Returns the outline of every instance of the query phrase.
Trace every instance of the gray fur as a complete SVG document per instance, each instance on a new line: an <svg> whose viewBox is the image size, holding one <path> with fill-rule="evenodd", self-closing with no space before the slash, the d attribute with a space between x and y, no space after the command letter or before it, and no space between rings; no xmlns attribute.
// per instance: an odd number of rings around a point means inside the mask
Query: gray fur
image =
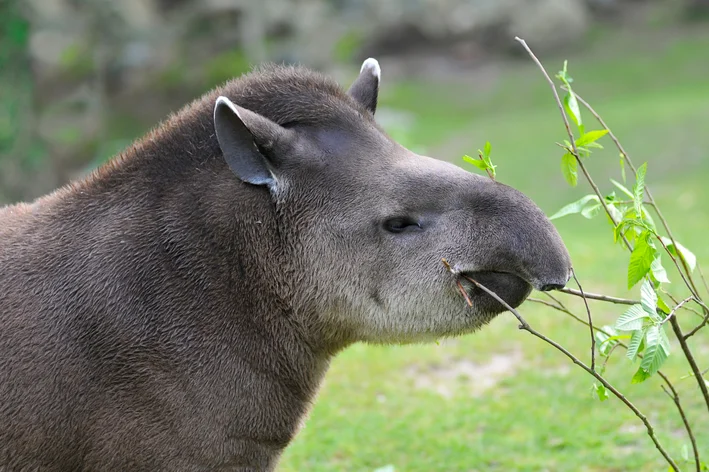
<svg viewBox="0 0 709 472"><path fill-rule="evenodd" d="M378 75L365 66L350 95L323 76L303 68L267 66L231 82L193 102L95 173L33 202L0 208L0 471L270 471L304 419L333 355L354 342L394 343L417 342L475 331L504 310L496 301L468 286L474 307L468 308L442 258L475 276L516 307L534 288L547 289L568 282L570 258L556 230L536 205L518 191L443 162L414 154L390 139L374 121ZM215 115L215 103L222 96L233 104Z"/></svg>

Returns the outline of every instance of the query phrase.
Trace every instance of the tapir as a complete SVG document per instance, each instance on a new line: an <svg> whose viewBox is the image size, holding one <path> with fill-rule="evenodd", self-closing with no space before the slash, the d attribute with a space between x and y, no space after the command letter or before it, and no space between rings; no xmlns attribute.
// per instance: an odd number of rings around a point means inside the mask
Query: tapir
<svg viewBox="0 0 709 472"><path fill-rule="evenodd" d="M419 343L471 333L508 309L467 279L486 286L514 309L532 292L562 288L570 277L571 258L557 230L536 204L514 188L446 161L419 155L397 143L375 119L381 76L379 62L369 58L346 90L324 74L299 65L263 64L194 100L99 168L37 199L0 208L0 471L272 471L307 416L333 356L354 343Z"/></svg>

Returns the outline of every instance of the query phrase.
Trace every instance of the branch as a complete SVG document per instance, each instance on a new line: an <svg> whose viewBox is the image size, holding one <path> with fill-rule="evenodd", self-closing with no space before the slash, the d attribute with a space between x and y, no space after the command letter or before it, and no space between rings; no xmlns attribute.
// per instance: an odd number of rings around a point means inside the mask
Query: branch
<svg viewBox="0 0 709 472"><path fill-rule="evenodd" d="M588 322L579 317L565 307L556 305L547 301L531 297L530 296L527 300L534 303L542 304L549 307L566 314L585 326L590 327ZM602 333L610 337L614 335L608 332L601 328L594 326L593 329L594 331ZM627 349L626 345L619 341L618 340L618 344Z"/></svg>
<svg viewBox="0 0 709 472"><path fill-rule="evenodd" d="M667 376L662 371L658 370L657 374L661 377L673 393L670 397L675 404L685 425L685 428L692 444L696 463L700 464L698 451L696 445L696 439L689 423L687 420L685 412L680 402L679 395ZM558 305L539 299L528 297L529 301L545 305L568 315L580 323L589 326L589 324L569 310L559 301L552 296L545 292L545 294L555 301ZM613 349L619 346L627 350L627 345L620 341L616 343L608 354L604 362L603 367L604 369ZM602 328L592 327L596 331L602 333L612 338L612 333L609 333ZM642 354L638 354L638 357L643 358ZM701 374L704 375L709 369L708 369ZM692 373L690 376L694 376Z"/></svg>
<svg viewBox="0 0 709 472"><path fill-rule="evenodd" d="M703 284L706 291L709 292L709 286L705 277L703 271L699 262L698 261L696 266Z"/></svg>
<svg viewBox="0 0 709 472"><path fill-rule="evenodd" d="M699 318L703 319L706 317L698 311L688 306L684 306L681 308L691 312L698 316ZM671 299L676 306L679 302L678 299L675 297L669 292L661 288L661 291Z"/></svg>
<svg viewBox="0 0 709 472"><path fill-rule="evenodd" d="M472 283L492 297L515 316L520 324L519 328L528 332L534 336L549 344L567 356L572 362L580 367L601 383L632 411L642 422L646 428L648 435L667 462L675 472L679 472L679 468L673 459L669 455L657 438L653 427L645 415L619 391L602 376L590 368L562 346L534 329L527 323L518 311L513 308L503 300L494 292L466 275L461 274L459 275Z"/></svg>
<svg viewBox="0 0 709 472"><path fill-rule="evenodd" d="M567 116L554 83L539 60L534 54L523 39L515 37L522 45L540 69L552 89L554 97L560 112L568 135L570 139L571 149L577 162L583 173L613 224L618 226L608 207L602 194L585 167L579 155ZM672 317L670 322L693 372L698 376L697 380L709 410L709 393L702 377L698 375L699 370L678 323L676 317ZM679 257L683 270L680 265L659 236L657 237L660 242L669 255L690 292L696 300L701 300L684 257ZM650 190L646 186L645 191L675 248L678 248L673 235L663 215L655 203ZM637 171L629 157L614 135L613 139L631 170L637 177ZM608 130L611 136L610 129L595 111L592 111L603 127ZM626 246L631 251L633 249L626 237L621 235ZM591 111L590 106L583 100L582 104ZM709 310L704 304L705 312L709 316ZM578 101L578 96L574 93Z"/></svg>
<svg viewBox="0 0 709 472"><path fill-rule="evenodd" d="M600 190L591 177L581 159L575 141L573 133L570 127L569 121L561 101L554 83L539 60L530 49L525 40L515 36L515 40L519 42L525 49L532 59L540 69L553 91L554 97L560 112L570 141L572 154L573 154L586 179L589 183L604 209L614 226L618 224L610 211ZM627 239L625 235L621 235L628 249L632 251L632 247Z"/></svg>
<svg viewBox="0 0 709 472"><path fill-rule="evenodd" d="M690 301L694 299L694 297L693 296L689 296L674 307L667 316L662 322L662 324L663 324L669 320L669 319L675 315L676 311L680 309L685 304ZM685 338L686 340L686 335Z"/></svg>
<svg viewBox="0 0 709 472"><path fill-rule="evenodd" d="M694 328L689 332L684 335L684 339L686 340L688 339L695 334L702 328L709 323L709 315L707 315L701 323Z"/></svg>
<svg viewBox="0 0 709 472"><path fill-rule="evenodd" d="M593 108L590 104L574 92L576 98L594 117L604 129L608 131L609 136L616 146L625 161L635 177L637 175L637 171L629 155L625 150L617 138L602 118ZM655 201L649 188L646 185L645 190L650 204L654 209L674 247L678 247L673 234L671 231L667 222ZM679 258L687 275L688 279L685 278L683 273L674 257L667 251L670 256L691 293L698 299L700 298L689 269L686 262L683 257ZM705 313L709 316L709 310L705 309ZM706 283L702 273L701 275L706 287ZM562 85L562 90L567 90ZM662 244L665 249L667 250L666 246Z"/></svg>
<svg viewBox="0 0 709 472"><path fill-rule="evenodd" d="M672 399L676 406L689 436L690 442L691 442L696 466L696 472L701 472L701 464L699 454L697 447L696 440L683 408L680 402L680 398L676 390L663 374L662 376L672 393L668 392L663 384L662 387L666 394Z"/></svg>
<svg viewBox="0 0 709 472"><path fill-rule="evenodd" d="M687 287L696 300L700 300L700 298L693 281L689 270L683 257L679 257L680 261L685 268L687 273L686 276L680 267L676 257L671 253L667 246L659 235L655 234L656 237L676 267L680 276ZM708 311L705 306L705 313L709 314L709 309ZM677 248L676 243L672 240L674 247ZM669 234L668 227L667 229Z"/></svg>
<svg viewBox="0 0 709 472"><path fill-rule="evenodd" d="M708 411L709 409L709 393L706 382L704 380L700 370L687 343L685 336L682 332L681 328L677 319L677 317L671 317L670 323L684 353L692 371L696 377L697 382L703 395Z"/></svg>
<svg viewBox="0 0 709 472"><path fill-rule="evenodd" d="M585 298L595 300L608 302L616 304L631 305L640 304L640 302L635 300L619 298L615 297L598 294L587 292L583 294L579 291L569 288L564 288L557 290L567 294Z"/></svg>
<svg viewBox="0 0 709 472"><path fill-rule="evenodd" d="M588 321L588 325L590 329L591 345L591 369L595 371L595 352L596 342L594 333L592 317L590 309L585 295L582 287L578 279L574 270L572 268L572 275L578 287L584 302L585 307L587 312Z"/></svg>

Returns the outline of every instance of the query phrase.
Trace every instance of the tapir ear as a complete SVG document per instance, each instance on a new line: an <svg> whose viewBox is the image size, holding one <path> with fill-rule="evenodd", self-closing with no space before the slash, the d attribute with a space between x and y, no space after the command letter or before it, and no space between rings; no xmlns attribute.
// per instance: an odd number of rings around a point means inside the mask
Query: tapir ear
<svg viewBox="0 0 709 472"><path fill-rule="evenodd" d="M379 84L381 77L381 69L377 60L373 58L368 58L363 63L361 67L360 74L348 90L348 94L367 109L374 115L377 105Z"/></svg>
<svg viewBox="0 0 709 472"><path fill-rule="evenodd" d="M278 153L276 147L283 148L287 141L293 139L292 132L260 115L238 106L222 95L216 100L214 112L214 121L217 138L225 160L236 176L243 181L255 185L265 185L272 189L278 183L274 172L278 164L277 157Z"/></svg>

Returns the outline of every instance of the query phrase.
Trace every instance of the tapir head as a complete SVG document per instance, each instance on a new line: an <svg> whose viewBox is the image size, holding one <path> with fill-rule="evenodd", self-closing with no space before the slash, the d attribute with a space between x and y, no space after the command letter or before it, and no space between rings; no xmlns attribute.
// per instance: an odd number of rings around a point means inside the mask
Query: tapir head
<svg viewBox="0 0 709 472"><path fill-rule="evenodd" d="M223 156L235 177L270 201L278 218L279 234L263 236L279 238L288 255L294 308L315 318L324 333L351 341L412 342L465 333L477 329L506 309L497 301L445 267L441 259L446 259L455 270L487 286L514 308L521 304L533 289L545 291L565 286L572 270L569 254L553 224L529 198L511 187L464 170L452 164L413 153L390 138L376 122L375 115L381 72L378 62L369 58L346 93L321 76L285 68L272 71L272 99L246 107L221 95L215 102L214 125ZM467 290L472 308L461 295L458 281Z"/></svg>

